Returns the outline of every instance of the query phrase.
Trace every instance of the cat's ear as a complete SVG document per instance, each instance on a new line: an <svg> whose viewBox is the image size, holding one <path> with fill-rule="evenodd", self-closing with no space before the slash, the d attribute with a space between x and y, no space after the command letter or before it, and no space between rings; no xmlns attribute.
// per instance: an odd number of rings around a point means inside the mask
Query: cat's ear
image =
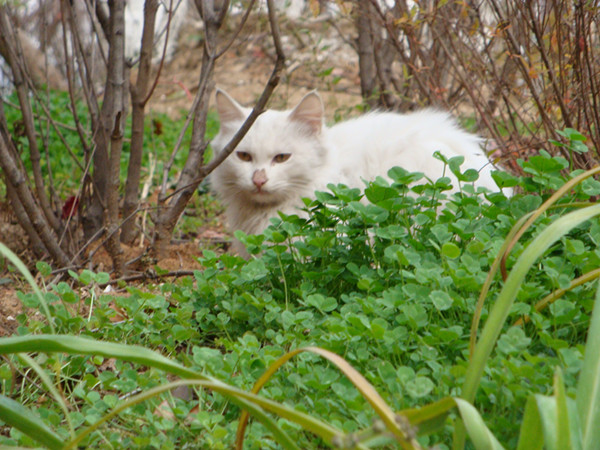
<svg viewBox="0 0 600 450"><path fill-rule="evenodd" d="M289 118L291 121L295 121L307 126L310 131L315 135L320 133L323 126L324 110L323 103L320 96L316 91L312 91L303 97L299 104L292 111Z"/></svg>
<svg viewBox="0 0 600 450"><path fill-rule="evenodd" d="M223 90L217 88L216 93L216 106L220 121L222 125L226 125L232 122L236 122L243 121L247 115L242 106L241 106Z"/></svg>

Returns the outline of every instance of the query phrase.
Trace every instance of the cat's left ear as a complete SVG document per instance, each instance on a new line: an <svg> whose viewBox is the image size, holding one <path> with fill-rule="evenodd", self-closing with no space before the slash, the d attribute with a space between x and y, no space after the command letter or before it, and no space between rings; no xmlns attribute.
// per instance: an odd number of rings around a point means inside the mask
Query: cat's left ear
<svg viewBox="0 0 600 450"><path fill-rule="evenodd" d="M221 124L226 125L232 122L237 122L244 121L247 115L243 108L231 97L224 91L220 89L216 89L216 104L217 110Z"/></svg>
<svg viewBox="0 0 600 450"><path fill-rule="evenodd" d="M316 91L312 91L303 97L299 104L294 108L290 115L289 120L298 122L304 125L306 125L311 132L316 135L320 133L323 126L324 110L323 103L320 96Z"/></svg>

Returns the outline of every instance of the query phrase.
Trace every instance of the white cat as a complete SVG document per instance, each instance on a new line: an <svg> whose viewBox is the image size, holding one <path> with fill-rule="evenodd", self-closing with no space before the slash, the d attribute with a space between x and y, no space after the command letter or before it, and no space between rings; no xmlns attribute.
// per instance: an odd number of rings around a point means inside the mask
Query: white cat
<svg viewBox="0 0 600 450"><path fill-rule="evenodd" d="M233 230L239 229L248 234L260 233L270 224L269 219L277 216L277 210L289 214L297 214L303 197L314 197L314 190L325 190L328 183L342 183L352 187L365 188L364 180L372 180L379 176L385 176L391 167L399 166L409 171L423 173L433 181L444 175L444 164L431 155L437 150L448 158L460 155L466 158L461 170L472 168L481 171L475 185L495 191L499 190L491 176L492 165L479 147L480 139L460 129L449 114L429 109L407 114L387 112L374 112L337 124L330 128L324 127L324 109L320 96L314 91L305 96L295 108L285 111L267 110L259 117L238 146L211 175L211 187L225 207L228 226ZM216 103L221 125L220 131L212 142L213 151L220 152L239 128L251 110L241 106L221 89L216 91ZM446 168L445 175L452 177L453 185L457 187L457 181ZM243 248L236 242L233 250L244 253Z"/></svg>

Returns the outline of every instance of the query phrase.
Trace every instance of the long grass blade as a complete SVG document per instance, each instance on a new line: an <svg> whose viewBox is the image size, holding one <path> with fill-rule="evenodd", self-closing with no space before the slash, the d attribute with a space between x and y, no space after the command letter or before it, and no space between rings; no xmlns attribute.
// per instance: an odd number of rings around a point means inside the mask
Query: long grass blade
<svg viewBox="0 0 600 450"><path fill-rule="evenodd" d="M600 268L590 271L571 281L568 287L563 289L558 289L542 299L534 305L534 309L538 312L561 297L567 292L581 285L600 277ZM515 321L514 325L519 326L530 321L529 315Z"/></svg>
<svg viewBox="0 0 600 450"><path fill-rule="evenodd" d="M396 420L396 414L383 399L372 385L355 369L350 364L337 354L321 348L315 347L307 347L305 350L319 355L327 359L338 367L344 374L355 386L366 400L369 402L386 426L396 437L401 443L405 440L408 444L410 440L405 431L400 428Z"/></svg>
<svg viewBox="0 0 600 450"><path fill-rule="evenodd" d="M297 349L287 353L282 356L270 366L254 385L251 391L252 394L257 394L264 385L279 368L293 357L306 349ZM241 450L243 446L244 437L249 418L249 413L245 410L241 413L236 434L235 448ZM343 434L341 431L330 436L330 441L336 437L341 438Z"/></svg>
<svg viewBox="0 0 600 450"><path fill-rule="evenodd" d="M558 219L543 230L523 252L518 259L496 301L492 307L471 361L468 367L461 397L469 402L473 402L477 388L486 363L491 353L523 281L532 264L555 242L572 229L587 220L600 214L600 205L596 205L587 208L572 212Z"/></svg>
<svg viewBox="0 0 600 450"><path fill-rule="evenodd" d="M179 376L183 378L204 379L216 381L203 374L187 368L180 364L165 357L158 353L140 346L99 341L94 339L68 335L41 335L12 336L0 339L0 354L38 352L63 352L71 354L99 355L109 358L121 359L157 368Z"/></svg>
<svg viewBox="0 0 600 450"><path fill-rule="evenodd" d="M581 422L579 417L579 413L577 407L576 400L568 396L565 396L569 418L570 432L570 439L571 447L575 450L579 450L583 449L582 430Z"/></svg>
<svg viewBox="0 0 600 450"><path fill-rule="evenodd" d="M61 449L64 444L63 439L46 425L36 414L35 412L26 408L19 403L7 397L0 395L0 419L8 425L17 429L46 447L52 449Z"/></svg>
<svg viewBox="0 0 600 450"><path fill-rule="evenodd" d="M535 399L541 423L544 436L544 447L548 450L560 450L557 446L556 421L556 399L553 397L536 394Z"/></svg>
<svg viewBox="0 0 600 450"><path fill-rule="evenodd" d="M556 437L556 444L558 449L570 449L575 450L571 445L571 439L570 420L564 383L561 370L557 366L554 378L554 396L556 408L556 425L555 429Z"/></svg>
<svg viewBox="0 0 600 450"><path fill-rule="evenodd" d="M454 398L455 401L468 434L477 450L503 450L504 448L498 441L485 424L478 411L468 402L459 398Z"/></svg>
<svg viewBox="0 0 600 450"><path fill-rule="evenodd" d="M38 299L46 317L52 333L55 333L55 327L48 306L42 293L36 283L31 273L19 258L18 256L2 243L0 241L0 253L4 256L19 270L31 287Z"/></svg>
<svg viewBox="0 0 600 450"><path fill-rule="evenodd" d="M544 435L539 411L537 405L536 399L534 395L530 395L527 401L521 425L517 450L542 450L544 446Z"/></svg>
<svg viewBox="0 0 600 450"><path fill-rule="evenodd" d="M451 410L456 407L456 403L453 397L447 397L433 403L417 408L406 409L399 412L403 415L410 421L410 424L418 428L419 434L420 436L429 434L439 430L445 425L445 421Z"/></svg>
<svg viewBox="0 0 600 450"><path fill-rule="evenodd" d="M547 396L538 394L531 396L528 400L521 428L521 433L517 450L537 450L543 448L550 450L580 450L582 446L580 421L575 400L567 397L561 371L557 367L554 378L554 396Z"/></svg>
<svg viewBox="0 0 600 450"><path fill-rule="evenodd" d="M478 332L482 312L486 298L495 276L499 269L503 256L507 253L513 238L522 227L527 220L533 213L529 213L518 220L509 232L500 249L489 270L479 295L472 320L471 324L469 346L469 355L471 359L474 353L477 340L477 330Z"/></svg>
<svg viewBox="0 0 600 450"><path fill-rule="evenodd" d="M502 266L504 266L504 262L514 246L530 226L555 203L568 192L572 190L575 186L590 177L600 172L600 166L597 166L580 174L567 182L552 194L552 196L545 201L540 207L536 209L526 222L513 237L509 246L502 258L503 259Z"/></svg>
<svg viewBox="0 0 600 450"><path fill-rule="evenodd" d="M577 387L577 398L576 402L581 422L582 438L582 447L586 450L597 448L600 438L600 286L597 292L585 349L584 359Z"/></svg>

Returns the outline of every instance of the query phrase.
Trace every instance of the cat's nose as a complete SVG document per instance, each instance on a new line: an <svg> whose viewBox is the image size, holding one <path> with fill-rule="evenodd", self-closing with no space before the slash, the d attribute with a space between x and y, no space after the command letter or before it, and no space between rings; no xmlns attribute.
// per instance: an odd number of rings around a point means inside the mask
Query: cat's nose
<svg viewBox="0 0 600 450"><path fill-rule="evenodd" d="M259 169L261 170L256 170L253 175L252 180L253 184L260 190L262 187L268 180L265 169Z"/></svg>

